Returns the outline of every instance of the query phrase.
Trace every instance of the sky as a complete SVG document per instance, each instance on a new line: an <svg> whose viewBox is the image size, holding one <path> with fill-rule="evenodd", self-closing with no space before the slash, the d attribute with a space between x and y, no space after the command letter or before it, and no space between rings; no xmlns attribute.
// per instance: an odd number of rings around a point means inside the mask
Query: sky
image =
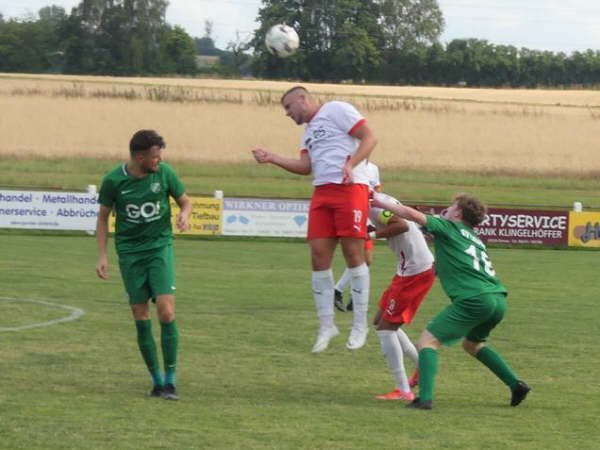
<svg viewBox="0 0 600 450"><path fill-rule="evenodd" d="M567 53L589 49L600 49L600 2L588 0L438 0L445 20L445 29L440 40L445 43L457 38L474 38L487 40L491 43L541 50L560 51ZM205 33L205 20L213 22L213 38L218 48L225 48L230 41L248 40L257 26L254 21L262 0L171 0L167 12L167 22L173 25L180 25L193 37L202 37ZM80 0L0 0L0 11L5 18L22 17L27 14L35 14L40 8L53 4L64 7L67 11L78 4Z"/></svg>

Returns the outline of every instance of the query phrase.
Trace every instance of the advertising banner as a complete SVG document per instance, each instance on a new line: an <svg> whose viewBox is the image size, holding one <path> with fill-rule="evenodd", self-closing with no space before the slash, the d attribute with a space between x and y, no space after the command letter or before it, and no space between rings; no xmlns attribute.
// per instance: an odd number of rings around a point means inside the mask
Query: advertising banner
<svg viewBox="0 0 600 450"><path fill-rule="evenodd" d="M182 234L207 235L218 235L222 234L222 219L223 199L217 199L210 197L190 197L192 204L192 214L190 218L190 229ZM171 198L172 226L174 233L180 234L176 227L175 223L179 208L174 200Z"/></svg>
<svg viewBox="0 0 600 450"><path fill-rule="evenodd" d="M309 201L305 200L252 199L232 198L225 198L223 205L223 235L287 237L306 237L308 217Z"/></svg>
<svg viewBox="0 0 600 450"><path fill-rule="evenodd" d="M586 247L593 247L600 248L600 212L569 212L569 231L568 236L569 246Z"/></svg>
<svg viewBox="0 0 600 450"><path fill-rule="evenodd" d="M98 209L96 193L68 192L15 191L14 191L0 190L0 228L42 229L47 230L65 230L86 231L95 230Z"/></svg>
<svg viewBox="0 0 600 450"><path fill-rule="evenodd" d="M499 243L525 245L568 246L568 230L569 212L565 211L508 209L498 208L490 208L485 220L475 230L483 241L489 243ZM445 208L438 206L417 207L424 212L438 214Z"/></svg>
<svg viewBox="0 0 600 450"><path fill-rule="evenodd" d="M190 197L193 204L193 212L190 221L191 229L185 234L244 236L284 237L306 238L309 200ZM522 245L600 247L600 212L584 212L490 208L484 222L475 228L483 242ZM98 207L96 193L0 190L0 228L90 231L95 230ZM440 214L444 206L415 206L425 213ZM174 221L179 209L175 202L171 201L173 216L173 231L178 234ZM114 232L114 216L109 219L109 230Z"/></svg>

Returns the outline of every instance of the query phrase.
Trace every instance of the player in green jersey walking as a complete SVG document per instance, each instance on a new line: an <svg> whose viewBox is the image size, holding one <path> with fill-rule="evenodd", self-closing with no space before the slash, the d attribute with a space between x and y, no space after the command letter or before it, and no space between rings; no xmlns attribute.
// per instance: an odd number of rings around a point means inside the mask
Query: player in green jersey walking
<svg viewBox="0 0 600 450"><path fill-rule="evenodd" d="M108 260L106 252L109 215L113 209L116 215L116 225L115 238L120 270L136 325L138 346L153 380L152 396L172 400L178 400L175 378L178 342L178 331L175 319L175 276L169 196L174 198L180 209L176 219L177 228L182 232L189 228L188 222L192 209L191 202L185 193L185 187L170 166L161 162L161 154L165 146L164 139L152 130L140 130L134 134L130 141L130 160L107 174L102 181L98 200L100 204L96 232L99 256L96 268L97 275L103 279L108 279ZM164 379L161 371L151 325L149 306L150 298L156 302L161 329L161 344L165 370Z"/></svg>
<svg viewBox="0 0 600 450"><path fill-rule="evenodd" d="M435 378L438 365L438 349L441 344L450 345L463 337L463 349L484 364L512 390L511 406L517 406L528 394L530 387L518 378L497 351L484 344L490 332L503 318L506 308L506 290L498 278L488 256L486 248L473 229L486 217L486 206L476 198L465 194L458 194L450 207L443 211L440 218L424 214L412 208L391 203L376 194L372 206L386 209L403 218L417 223L434 236L436 272L444 290L453 302L429 322L419 339L419 396L407 407L431 410Z"/></svg>

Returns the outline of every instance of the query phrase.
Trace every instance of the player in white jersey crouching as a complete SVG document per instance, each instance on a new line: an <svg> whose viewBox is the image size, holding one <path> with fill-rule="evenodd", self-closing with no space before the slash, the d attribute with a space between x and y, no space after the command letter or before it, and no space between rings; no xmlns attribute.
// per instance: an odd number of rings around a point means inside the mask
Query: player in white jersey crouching
<svg viewBox="0 0 600 450"><path fill-rule="evenodd" d="M403 353L407 353L418 368L418 354L415 347L400 326L411 323L421 303L429 291L435 280L435 273L433 267L434 258L419 227L415 223L406 221L389 211L374 207L370 207L369 218L377 230L370 232L371 239L386 238L390 248L397 257L397 271L390 285L382 295L379 304L379 310L374 321L380 343L395 381L396 388L387 394L376 397L380 400L402 400L411 401L415 398L409 386L418 383L418 371L408 380L403 361ZM378 194L381 198L399 205L401 203L389 195Z"/></svg>
<svg viewBox="0 0 600 450"><path fill-rule="evenodd" d="M334 322L334 306L332 300L334 292L334 281L331 266L337 243L341 242L346 264L350 269L354 306L353 326L346 345L349 350L356 350L365 345L368 331L367 317L370 279L368 267L365 263L363 247L367 232L366 223L368 212L368 177L365 170L365 162L377 143L377 138L362 115L351 105L345 102L333 101L321 104L302 86L295 86L283 94L281 103L287 114L297 125L307 124L300 145L300 159L284 157L261 148L253 149L253 155L257 162L273 164L293 173L305 175L313 174L314 190L310 206L307 238L310 244L312 268L312 292L320 325L317 339L312 349L315 354L327 348L331 339L340 334Z"/></svg>

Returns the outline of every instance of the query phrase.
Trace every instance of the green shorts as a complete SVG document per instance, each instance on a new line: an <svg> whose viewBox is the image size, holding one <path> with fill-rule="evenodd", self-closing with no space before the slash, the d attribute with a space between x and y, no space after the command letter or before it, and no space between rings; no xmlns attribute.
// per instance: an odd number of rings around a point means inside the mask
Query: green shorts
<svg viewBox="0 0 600 450"><path fill-rule="evenodd" d="M175 283L175 262L173 245L170 244L163 247L142 252L134 253L130 253L119 255L119 265L125 289L129 297L129 301L130 305L148 302L150 298L156 298L162 295L174 295L176 290Z"/></svg>
<svg viewBox="0 0 600 450"><path fill-rule="evenodd" d="M443 344L450 345L464 337L473 342L485 342L493 328L503 319L507 306L505 294L499 293L483 294L477 297L454 301L428 323L426 329Z"/></svg>

